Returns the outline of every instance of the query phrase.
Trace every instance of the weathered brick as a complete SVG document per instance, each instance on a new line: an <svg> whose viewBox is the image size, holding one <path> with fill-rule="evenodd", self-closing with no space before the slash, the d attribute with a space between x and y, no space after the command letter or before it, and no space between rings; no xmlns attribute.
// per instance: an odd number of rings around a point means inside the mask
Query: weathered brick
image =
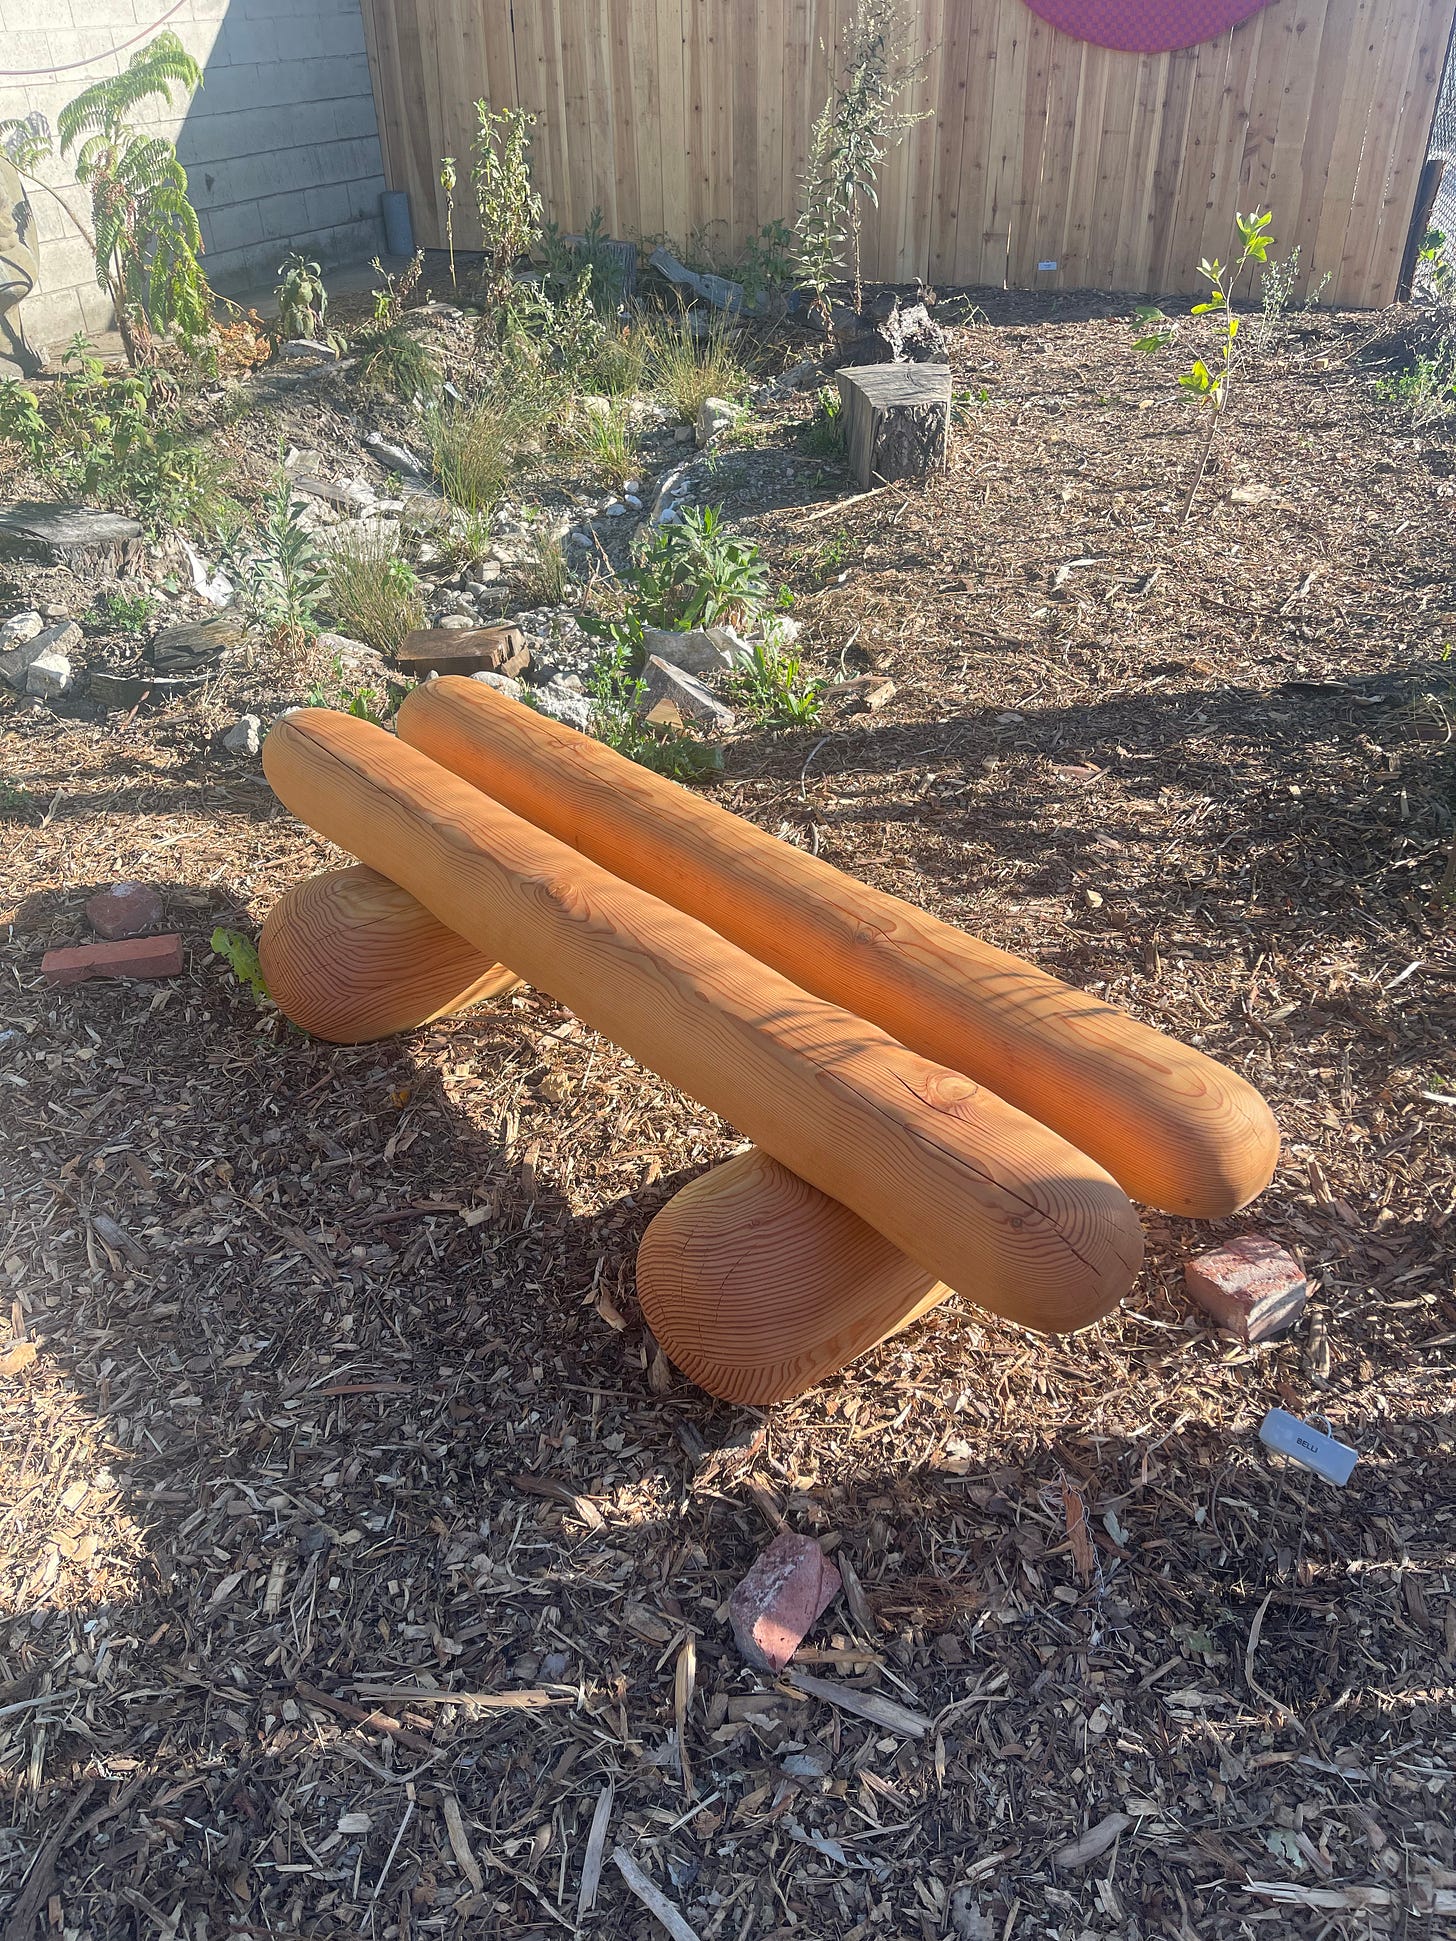
<svg viewBox="0 0 1456 1941"><path fill-rule="evenodd" d="M180 937L174 933L162 936L105 942L46 952L41 964L44 981L54 986L67 986L98 978L160 978L179 975L183 969Z"/></svg>
<svg viewBox="0 0 1456 1941"><path fill-rule="evenodd" d="M110 941L139 937L158 928L164 919L164 908L160 894L151 886L125 882L114 884L92 896L85 905L85 916L100 938Z"/></svg>
<svg viewBox="0 0 1456 1941"><path fill-rule="evenodd" d="M762 1670L777 1672L784 1668L810 1628L839 1592L841 1577L811 1537L785 1531L773 1540L735 1589L730 1600L730 1620L738 1647L747 1662Z"/></svg>
<svg viewBox="0 0 1456 1941"><path fill-rule="evenodd" d="M1266 1235L1246 1234L1186 1263L1185 1278L1188 1294L1217 1324L1247 1342L1257 1342L1286 1331L1301 1317L1307 1300L1307 1279L1302 1265L1294 1255Z"/></svg>

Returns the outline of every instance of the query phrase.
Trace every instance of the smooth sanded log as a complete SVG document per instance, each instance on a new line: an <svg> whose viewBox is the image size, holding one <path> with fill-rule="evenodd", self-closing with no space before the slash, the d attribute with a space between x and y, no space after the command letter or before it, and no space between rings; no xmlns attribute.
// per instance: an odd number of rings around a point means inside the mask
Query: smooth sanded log
<svg viewBox="0 0 1456 1941"><path fill-rule="evenodd" d="M289 889L269 913L258 942L259 961L269 993L287 1018L310 1034L334 1043L361 1043L405 1031L511 990L519 981L515 975L442 924L409 893L371 869L357 866L324 872Z"/></svg>
<svg viewBox="0 0 1456 1941"><path fill-rule="evenodd" d="M921 1055L978 1080L1094 1157L1133 1197L1170 1212L1206 1219L1226 1215L1266 1187L1278 1155L1278 1130L1261 1095L1240 1076L1117 1009L831 866L605 747L473 682L445 679L411 692L398 712L399 735L515 811L617 874L685 911L810 991L877 1025Z"/></svg>
<svg viewBox="0 0 1456 1941"><path fill-rule="evenodd" d="M638 1250L635 1282L645 1317L670 1360L708 1393L735 1403L762 1405L793 1397L944 1300L952 1292L851 1211L757 1149L720 1163L674 1195L648 1225ZM774 1317L771 1331L757 1325L764 1312Z"/></svg>
<svg viewBox="0 0 1456 1941"><path fill-rule="evenodd" d="M309 710L281 718L264 743L264 770L283 803L311 826L411 892L442 922L568 1005L587 1023L734 1125L802 1178L852 1208L933 1275L1005 1316L1048 1331L1073 1330L1107 1312L1125 1294L1140 1263L1143 1235L1117 1184L1081 1153L980 1086L906 1050L875 1027L807 994L678 910L619 880L372 724L333 711ZM764 1308L753 1325L772 1332L776 1317Z"/></svg>

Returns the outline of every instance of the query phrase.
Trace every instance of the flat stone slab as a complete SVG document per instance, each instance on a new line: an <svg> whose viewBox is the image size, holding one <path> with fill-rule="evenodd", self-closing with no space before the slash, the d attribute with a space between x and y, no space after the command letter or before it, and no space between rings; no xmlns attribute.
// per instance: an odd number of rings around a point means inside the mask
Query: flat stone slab
<svg viewBox="0 0 1456 1941"><path fill-rule="evenodd" d="M215 619L198 623L186 623L162 628L150 641L144 651L146 657L163 675L172 676L212 670L227 650L243 643L245 631L241 616L225 614Z"/></svg>
<svg viewBox="0 0 1456 1941"><path fill-rule="evenodd" d="M67 555L127 547L145 539L144 527L134 519L73 504L21 501L0 507L0 557L65 563Z"/></svg>

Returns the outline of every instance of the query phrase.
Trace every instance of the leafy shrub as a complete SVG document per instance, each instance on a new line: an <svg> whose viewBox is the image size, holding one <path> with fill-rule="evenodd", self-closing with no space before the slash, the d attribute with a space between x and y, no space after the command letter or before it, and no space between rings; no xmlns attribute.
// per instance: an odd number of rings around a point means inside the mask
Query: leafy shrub
<svg viewBox="0 0 1456 1941"><path fill-rule="evenodd" d="M706 782L722 770L721 751L676 727L646 723L637 710L645 686L631 671L629 650L619 642L592 669L587 685L593 711L593 730L596 736L628 759L681 783Z"/></svg>
<svg viewBox="0 0 1456 1941"><path fill-rule="evenodd" d="M848 267L857 311L862 306L861 237L864 204L877 206L879 175L886 155L925 114L899 111L897 101L925 73L929 52L906 64L899 53L916 35L916 23L904 0L858 0L843 40L839 66L824 107L813 127L795 236L799 277L815 297L815 307L827 323L827 290L840 272Z"/></svg>
<svg viewBox="0 0 1456 1941"><path fill-rule="evenodd" d="M84 618L84 623L96 629L127 633L143 633L155 610L153 601L147 594L103 593L98 595Z"/></svg>
<svg viewBox="0 0 1456 1941"><path fill-rule="evenodd" d="M78 337L66 352L60 377L47 389L45 413L34 391L12 379L0 384L0 438L20 446L36 473L62 496L135 512L155 524L189 526L206 523L217 511L219 466L209 450L192 435L169 387L156 371L140 370L109 378L85 338Z"/></svg>
<svg viewBox="0 0 1456 1941"><path fill-rule="evenodd" d="M1264 265L1274 240L1269 232L1273 212L1256 210L1252 215L1235 214L1236 225L1243 247L1238 257L1227 266L1218 259L1201 261L1198 272L1209 284L1209 296L1192 307L1191 316L1210 316L1214 321L1215 333L1212 368L1201 355L1178 377L1178 384L1207 406L1207 430L1199 462L1188 489L1182 516L1186 522L1207 467L1215 433L1229 402L1234 372L1238 363L1241 320L1232 307L1239 279L1254 261ZM1139 307L1136 326L1143 332L1133 347L1142 352L1157 352L1175 339L1180 328L1155 307Z"/></svg>
<svg viewBox="0 0 1456 1941"><path fill-rule="evenodd" d="M488 319L504 309L513 284L516 263L530 254L540 235L541 198L532 185L530 169L530 132L536 117L519 109L492 111L484 100L475 102L477 120L472 181L484 243L480 295Z"/></svg>
<svg viewBox="0 0 1456 1941"><path fill-rule="evenodd" d="M1382 376L1375 381L1374 390L1382 401L1409 415L1412 425L1421 428L1437 423L1456 412L1456 347L1438 346L1432 353L1417 356L1407 368L1393 375Z"/></svg>
<svg viewBox="0 0 1456 1941"><path fill-rule="evenodd" d="M368 685L352 686L345 681L342 659L335 657L331 663L331 684L312 686L306 698L307 706L332 709L381 725L396 713L407 691L404 685L388 683L384 693Z"/></svg>
<svg viewBox="0 0 1456 1941"><path fill-rule="evenodd" d="M301 339L325 342L328 297L319 263L293 251L288 253L278 271L279 280L273 292L278 304L277 337L280 342Z"/></svg>
<svg viewBox="0 0 1456 1941"><path fill-rule="evenodd" d="M373 290L374 317L354 334L351 347L359 358L359 378L366 384L408 399L432 396L439 388L440 374L432 352L403 321L403 313L421 278L425 253L419 250L397 279L385 270L377 256L371 265L382 279L382 286Z"/></svg>
<svg viewBox="0 0 1456 1941"><path fill-rule="evenodd" d="M386 656L395 656L409 633L425 626L425 611L415 571L398 550L391 536L375 521L344 528L327 555L329 606L343 630Z"/></svg>
<svg viewBox="0 0 1456 1941"><path fill-rule="evenodd" d="M92 232L85 237L92 249L98 284L112 299L129 362L135 367L148 353L150 332L177 328L187 340L201 338L210 324L210 293L199 262L203 247L197 217L189 200L187 176L172 143L154 132L154 126L132 127L130 117L147 102L170 103L174 86L186 97L202 84L202 71L174 32L168 29L133 54L119 74L94 81L58 112L56 137L61 157L73 154L75 179L91 193ZM29 171L51 152L51 134L41 118L0 122L0 140L13 140L20 166Z"/></svg>
<svg viewBox="0 0 1456 1941"><path fill-rule="evenodd" d="M837 386L827 385L820 388L816 396L814 414L804 427L800 438L805 450L811 456L832 459L844 458L845 450L845 432L842 401Z"/></svg>
<svg viewBox="0 0 1456 1941"><path fill-rule="evenodd" d="M756 543L726 530L721 508L686 508L677 524L654 527L642 560L631 577L646 625L687 629L718 624L748 627L768 609L771 592Z"/></svg>
<svg viewBox="0 0 1456 1941"><path fill-rule="evenodd" d="M548 286L564 291L572 290L584 278L585 292L595 314L604 321L615 315L625 293L626 268L605 230L602 210L594 207L582 236L568 242L555 222L548 222L542 232L541 245Z"/></svg>
<svg viewBox="0 0 1456 1941"><path fill-rule="evenodd" d="M290 481L284 473L264 502L262 519L248 532L219 530L218 540L244 608L278 652L299 661L318 634L317 611L330 582L326 564L294 504Z"/></svg>
<svg viewBox="0 0 1456 1941"><path fill-rule="evenodd" d="M753 642L749 661L737 670L730 684L730 694L735 703L760 724L772 727L803 727L816 721L820 712L819 682L804 677L801 658L777 647L768 639Z"/></svg>

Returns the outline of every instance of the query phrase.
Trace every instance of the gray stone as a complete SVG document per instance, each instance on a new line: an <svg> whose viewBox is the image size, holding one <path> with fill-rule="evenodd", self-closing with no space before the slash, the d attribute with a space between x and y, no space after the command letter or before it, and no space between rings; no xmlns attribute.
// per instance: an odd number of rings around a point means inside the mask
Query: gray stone
<svg viewBox="0 0 1456 1941"><path fill-rule="evenodd" d="M692 457L671 468L660 480L648 519L650 526L674 522L680 505L688 494L693 474L699 464L705 462ZM691 430L685 427L688 437L692 437Z"/></svg>
<svg viewBox="0 0 1456 1941"><path fill-rule="evenodd" d="M479 670L470 675L471 679L486 685L513 700L519 702L524 698L522 683L510 677L488 670Z"/></svg>
<svg viewBox="0 0 1456 1941"><path fill-rule="evenodd" d="M263 723L257 715L245 714L223 735L222 746L226 751L255 758L261 750L263 734Z"/></svg>
<svg viewBox="0 0 1456 1941"><path fill-rule="evenodd" d="M298 339L286 341L280 345L277 354L280 359L321 363L337 362L340 354L334 346L316 340Z"/></svg>
<svg viewBox="0 0 1456 1941"><path fill-rule="evenodd" d="M374 457L388 469L410 478L425 476L428 468L405 448L387 441L377 432L367 434L364 442Z"/></svg>
<svg viewBox="0 0 1456 1941"><path fill-rule="evenodd" d="M80 645L83 637L81 628L73 620L63 620L57 624L39 629L23 638L6 653L0 653L0 675L14 690L48 694L52 689L44 686L31 687L28 680L29 670L37 660L48 654L55 654L63 657Z"/></svg>
<svg viewBox="0 0 1456 1941"><path fill-rule="evenodd" d="M751 660L753 651L750 642L742 637L732 626L718 625L704 629L705 636L721 657L723 665L730 668Z"/></svg>
<svg viewBox="0 0 1456 1941"><path fill-rule="evenodd" d="M70 658L63 652L51 647L35 657L26 669L25 682L25 693L45 699L56 698L68 692L74 682L75 675Z"/></svg>
<svg viewBox="0 0 1456 1941"><path fill-rule="evenodd" d="M743 284L711 274L698 274L689 269L663 247L657 247L649 259L650 266L676 287L690 290L716 308L735 313L743 307L744 293Z"/></svg>
<svg viewBox="0 0 1456 1941"><path fill-rule="evenodd" d="M665 629L643 628L643 648L646 655L655 656L673 666L698 676L721 674L732 664L712 636L723 629L679 631Z"/></svg>
<svg viewBox="0 0 1456 1941"><path fill-rule="evenodd" d="M732 426L739 415L735 406L730 402L721 398L712 397L705 399L698 412L695 427L696 442L699 448L706 447L718 435Z"/></svg>
<svg viewBox="0 0 1456 1941"><path fill-rule="evenodd" d="M553 686L531 690L531 698L538 709L553 719L584 732L590 732L593 719L593 707L585 697L560 686Z"/></svg>
<svg viewBox="0 0 1456 1941"><path fill-rule="evenodd" d="M439 629L448 630L467 630L474 629L476 622L469 611L459 611L443 615L436 624Z"/></svg>
<svg viewBox="0 0 1456 1941"><path fill-rule="evenodd" d="M342 510L365 510L376 506L376 496L366 485L353 481L337 483L304 472L292 472L289 479L294 490Z"/></svg>
<svg viewBox="0 0 1456 1941"><path fill-rule="evenodd" d="M734 713L693 675L653 655L647 659L642 675L643 691L638 703L638 710L649 722L692 722L729 730L735 723Z"/></svg>
<svg viewBox="0 0 1456 1941"><path fill-rule="evenodd" d="M40 613L32 609L19 612L13 615L0 626L0 651L12 651L16 647L33 639L41 632L44 624Z"/></svg>

